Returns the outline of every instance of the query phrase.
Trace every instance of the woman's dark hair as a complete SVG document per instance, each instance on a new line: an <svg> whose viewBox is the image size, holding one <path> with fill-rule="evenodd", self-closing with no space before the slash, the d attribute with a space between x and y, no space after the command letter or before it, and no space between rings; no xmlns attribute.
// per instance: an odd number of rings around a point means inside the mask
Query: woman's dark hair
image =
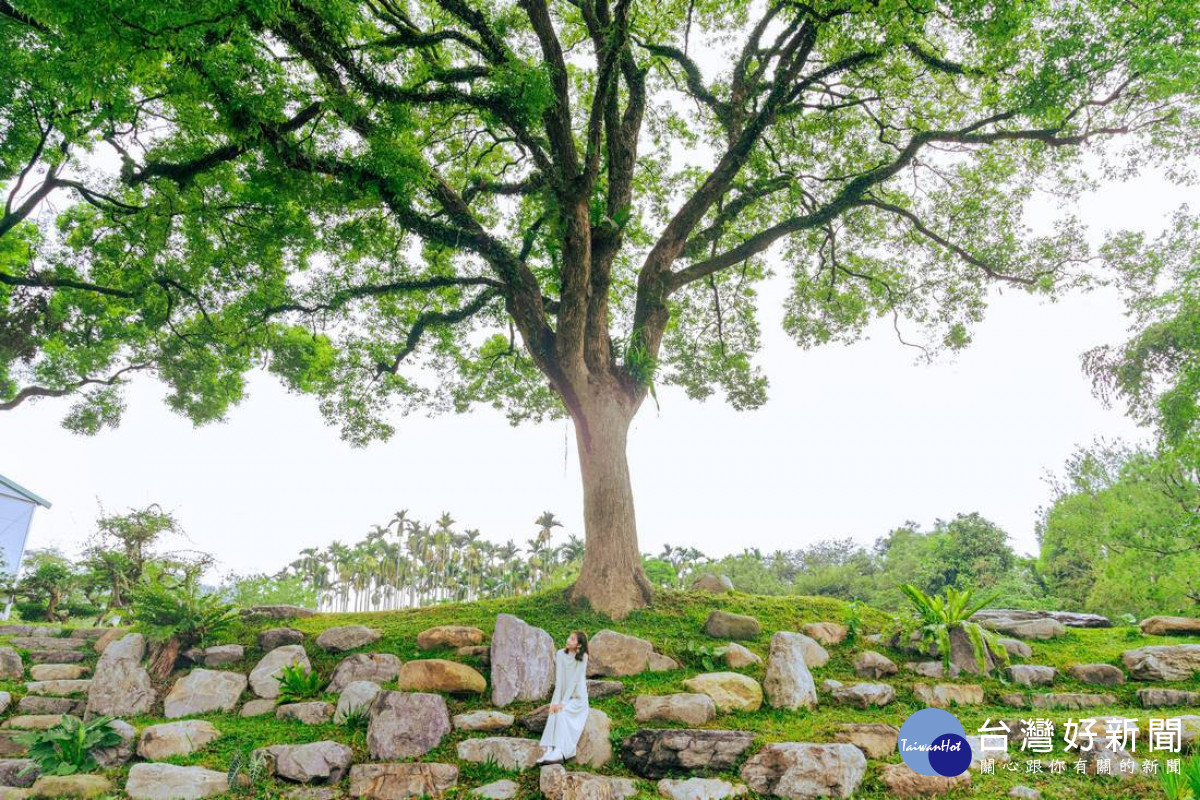
<svg viewBox="0 0 1200 800"><path fill-rule="evenodd" d="M586 633L581 630L576 630L572 632L576 637L578 646L575 655L576 661L582 661L588 650L588 638Z"/></svg>

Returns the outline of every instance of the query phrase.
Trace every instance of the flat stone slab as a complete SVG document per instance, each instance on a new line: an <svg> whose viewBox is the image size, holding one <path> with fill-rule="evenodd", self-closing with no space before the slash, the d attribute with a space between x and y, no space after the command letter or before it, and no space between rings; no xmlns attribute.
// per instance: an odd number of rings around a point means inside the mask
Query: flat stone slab
<svg viewBox="0 0 1200 800"><path fill-rule="evenodd" d="M162 763L138 763L131 766L124 792L133 800L197 800L227 793L229 789L226 773L195 766L188 767Z"/></svg>
<svg viewBox="0 0 1200 800"><path fill-rule="evenodd" d="M977 623L989 618L1003 618L1019 621L1025 621L1043 619L1049 619L1058 622L1067 627L1092 628L1102 628L1113 627L1110 619L1101 615L1075 612L1044 610L998 609L983 609L973 615L971 619Z"/></svg>
<svg viewBox="0 0 1200 800"><path fill-rule="evenodd" d="M88 679L80 680L58 680L29 682L25 684L28 694L43 696L55 696L59 697L80 694L88 694L92 685L92 680Z"/></svg>
<svg viewBox="0 0 1200 800"><path fill-rule="evenodd" d="M1117 698L1112 694L1060 693L1031 694L1030 701L1033 708L1079 710L1117 704Z"/></svg>
<svg viewBox="0 0 1200 800"><path fill-rule="evenodd" d="M55 637L15 637L9 641L13 646L27 650L52 651L70 651L81 650L89 646L85 640Z"/></svg>
<svg viewBox="0 0 1200 800"><path fill-rule="evenodd" d="M490 737L465 739L457 744L457 756L460 760L475 763L485 763L491 761L501 768L508 770L524 770L534 767L543 750L537 740L518 737L496 737Z"/></svg>
<svg viewBox="0 0 1200 800"><path fill-rule="evenodd" d="M402 800L430 795L436 796L457 784L459 770L456 765L437 763L374 763L370 764L356 764L350 768L349 793L351 797L373 800Z"/></svg>
<svg viewBox="0 0 1200 800"><path fill-rule="evenodd" d="M642 729L627 737L621 744L622 761L632 772L646 778L659 779L679 770L700 770L719 771L730 769L755 740L755 734L745 731L706 729Z"/></svg>

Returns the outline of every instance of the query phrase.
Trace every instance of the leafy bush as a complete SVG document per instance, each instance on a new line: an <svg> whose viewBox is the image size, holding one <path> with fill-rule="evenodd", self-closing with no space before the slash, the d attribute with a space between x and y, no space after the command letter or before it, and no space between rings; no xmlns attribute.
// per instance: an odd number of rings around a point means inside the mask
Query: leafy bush
<svg viewBox="0 0 1200 800"><path fill-rule="evenodd" d="M717 647L693 642L685 642L679 651L682 662L687 666L710 671L717 669L720 656Z"/></svg>
<svg viewBox="0 0 1200 800"><path fill-rule="evenodd" d="M944 596L930 596L911 584L902 584L901 589L913 605L922 624L916 630L920 632L923 641L928 648L936 647L942 658L945 674L950 674L951 664L951 634L956 629L961 629L971 643L977 665L984 671L988 671L988 649L1001 664L1008 664L1008 654L998 635L971 621L970 617L991 602L991 598L972 604L972 591L947 587Z"/></svg>
<svg viewBox="0 0 1200 800"><path fill-rule="evenodd" d="M280 689L280 703L287 703L300 701L318 696L321 692L323 682L320 676L314 671L310 671L300 664L291 664L282 668L277 677Z"/></svg>
<svg viewBox="0 0 1200 800"><path fill-rule="evenodd" d="M111 717L99 717L85 723L77 717L66 715L59 724L48 729L18 734L13 739L28 748L28 758L34 761L44 775L67 775L95 770L98 766L93 754L97 750L116 746L122 742L122 737L110 727ZM32 765L23 770L22 774L33 769Z"/></svg>
<svg viewBox="0 0 1200 800"><path fill-rule="evenodd" d="M245 790L253 790L267 775L267 757L263 752L255 751L248 756L241 751L235 751L231 759L227 772L227 784L232 791Z"/></svg>
<svg viewBox="0 0 1200 800"><path fill-rule="evenodd" d="M1200 800L1200 756L1194 756L1182 762L1180 773L1160 773L1162 787L1167 800Z"/></svg>
<svg viewBox="0 0 1200 800"><path fill-rule="evenodd" d="M207 645L217 636L228 631L237 618L234 608L223 601L218 594L204 592L194 574L175 576L164 569L151 571L132 593L132 616L136 629L155 641L177 639L184 645Z"/></svg>
<svg viewBox="0 0 1200 800"><path fill-rule="evenodd" d="M369 702L351 707L344 713L343 725L349 730L354 731L366 731L369 725L370 719L370 703Z"/></svg>

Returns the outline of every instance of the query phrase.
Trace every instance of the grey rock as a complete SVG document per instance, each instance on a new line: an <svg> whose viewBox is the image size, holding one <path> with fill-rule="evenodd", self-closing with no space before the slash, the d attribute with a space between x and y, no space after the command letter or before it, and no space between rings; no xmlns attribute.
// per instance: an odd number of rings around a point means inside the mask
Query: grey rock
<svg viewBox="0 0 1200 800"><path fill-rule="evenodd" d="M493 705L502 708L515 701L539 701L549 696L553 688L555 643L548 633L508 614L498 614L492 638L490 662Z"/></svg>
<svg viewBox="0 0 1200 800"><path fill-rule="evenodd" d="M670 800L720 800L745 795L749 789L744 785L731 783L722 779L694 777L682 780L662 779L657 784L659 795Z"/></svg>
<svg viewBox="0 0 1200 800"><path fill-rule="evenodd" d="M855 674L861 677L876 680L894 675L898 672L898 666L890 659L876 651L864 651L857 656L854 661Z"/></svg>
<svg viewBox="0 0 1200 800"><path fill-rule="evenodd" d="M361 681L369 681L380 684L396 680L399 676L402 665L401 661L397 656L387 653L362 653L351 655L342 660L336 667L327 691L332 692L339 692L352 682Z"/></svg>
<svg viewBox="0 0 1200 800"><path fill-rule="evenodd" d="M740 640L753 639L760 635L762 631L761 623L751 616L720 610L714 610L709 615L703 628L707 634L715 638Z"/></svg>
<svg viewBox="0 0 1200 800"><path fill-rule="evenodd" d="M634 699L635 721L640 723L655 722L669 722L697 726L705 725L716 718L716 708L711 698L705 694L693 693L679 693L666 695L639 695Z"/></svg>
<svg viewBox="0 0 1200 800"><path fill-rule="evenodd" d="M895 700L896 694L892 686L884 683L859 683L843 687L833 692L833 698L838 703L864 709L874 706L879 707L886 706Z"/></svg>
<svg viewBox="0 0 1200 800"><path fill-rule="evenodd" d="M305 635L297 629L285 627L263 630L258 634L257 641L260 649L266 652L285 645L298 645L304 641Z"/></svg>
<svg viewBox="0 0 1200 800"><path fill-rule="evenodd" d="M30 678L35 681L77 680L86 678L90 673L90 668L79 664L39 664L30 666Z"/></svg>
<svg viewBox="0 0 1200 800"><path fill-rule="evenodd" d="M200 720L186 720L150 726L143 730L138 740L137 749L138 756L149 761L159 761L178 756L188 755L201 749L221 736L220 731L209 722Z"/></svg>
<svg viewBox="0 0 1200 800"><path fill-rule="evenodd" d="M1096 663L1098 664L1081 664L1070 667L1069 672L1072 677L1080 682L1093 685L1112 686L1123 685L1126 680L1124 672L1119 668L1110 664Z"/></svg>
<svg viewBox="0 0 1200 800"><path fill-rule="evenodd" d="M501 779L475 788L470 791L470 795L488 800L512 800L517 797L520 787L516 782L506 779Z"/></svg>
<svg viewBox="0 0 1200 800"><path fill-rule="evenodd" d="M707 574L699 577L694 580L690 587L692 591L706 592L712 594L725 594L733 591L734 588L731 580L727 575Z"/></svg>
<svg viewBox="0 0 1200 800"><path fill-rule="evenodd" d="M457 756L459 760L474 763L485 763L492 760L499 768L507 770L522 770L533 768L543 751L537 740L517 737L493 736L489 737L463 739L457 746Z"/></svg>
<svg viewBox="0 0 1200 800"><path fill-rule="evenodd" d="M1137 696L1139 701L1144 708L1183 706L1200 706L1200 692L1171 689L1138 689Z"/></svg>
<svg viewBox="0 0 1200 800"><path fill-rule="evenodd" d="M194 715L233 710L247 686L247 676L237 672L196 669L179 679L164 699L163 716L170 719Z"/></svg>
<svg viewBox="0 0 1200 800"><path fill-rule="evenodd" d="M294 745L283 744L266 747L255 751L264 755L269 772L277 776L296 783L313 784L337 784L351 766L354 751L347 745L332 741L320 741L310 743Z"/></svg>
<svg viewBox="0 0 1200 800"><path fill-rule="evenodd" d="M370 800L398 800L429 796L437 797L457 784L459 770L456 765L437 763L383 763L379 764L357 764L350 767L349 793L352 797Z"/></svg>
<svg viewBox="0 0 1200 800"><path fill-rule="evenodd" d="M331 703L319 701L286 704L278 706L275 711L276 719L283 721L293 721L308 725L324 724L332 719L335 712L335 706Z"/></svg>
<svg viewBox="0 0 1200 800"><path fill-rule="evenodd" d="M613 680L594 680L588 679L587 686L589 699L598 699L615 695L620 694L624 691L625 686L622 682Z"/></svg>
<svg viewBox="0 0 1200 800"><path fill-rule="evenodd" d="M86 705L86 699L82 699L59 697L46 697L27 695L18 700L16 711L22 714L68 714L83 717Z"/></svg>
<svg viewBox="0 0 1200 800"><path fill-rule="evenodd" d="M273 619L280 620L284 619L305 618L314 616L316 612L310 609L292 605L278 604L257 606L243 609L239 612L245 617L255 619Z"/></svg>
<svg viewBox="0 0 1200 800"><path fill-rule="evenodd" d="M195 766L186 767L160 763L139 763L131 766L124 792L133 800L196 800L223 794L229 791L226 773Z"/></svg>
<svg viewBox="0 0 1200 800"><path fill-rule="evenodd" d="M278 697L280 693L278 675L285 666L298 664L311 671L311 663L303 646L299 645L284 645L269 651L250 672L249 685L257 696L268 699Z"/></svg>
<svg viewBox="0 0 1200 800"><path fill-rule="evenodd" d="M503 712L486 710L478 710L454 716L452 722L455 729L480 732L494 732L511 728L516 719L511 715Z"/></svg>
<svg viewBox="0 0 1200 800"><path fill-rule="evenodd" d="M621 758L626 767L642 777L658 779L678 770L703 770L720 771L729 769L754 741L755 734L743 731L703 729L640 729L625 739L621 745Z"/></svg>
<svg viewBox="0 0 1200 800"><path fill-rule="evenodd" d="M134 756L138 735L136 729L124 720L115 719L109 722L108 727L119 735L121 741L107 748L100 748L92 751L93 757L101 768L109 768L122 766L130 761Z"/></svg>
<svg viewBox="0 0 1200 800"><path fill-rule="evenodd" d="M978 705L983 703L983 690L981 686L973 684L937 684L932 687L924 684L913 684L912 690L917 699L928 707L943 708L948 708L952 705Z"/></svg>
<svg viewBox="0 0 1200 800"><path fill-rule="evenodd" d="M347 625L328 629L320 634L316 640L317 646L329 652L342 652L363 647L378 641L381 637L381 633L362 625Z"/></svg>
<svg viewBox="0 0 1200 800"><path fill-rule="evenodd" d="M775 708L797 709L802 708L811 709L817 706L818 698L814 679L806 664L804 640L810 638L798 633L778 632L772 636L763 687L770 705Z"/></svg>
<svg viewBox="0 0 1200 800"><path fill-rule="evenodd" d="M24 665L21 657L19 653L14 647L0 647L0 679L18 681L24 678Z"/></svg>
<svg viewBox="0 0 1200 800"><path fill-rule="evenodd" d="M228 644L209 647L204 650L202 662L205 666L210 667L227 666L241 661L244 656L244 646L237 644Z"/></svg>
<svg viewBox="0 0 1200 800"><path fill-rule="evenodd" d="M1200 644L1148 646L1123 652L1122 659L1124 665L1134 679L1150 681L1189 681L1195 673L1200 672Z"/></svg>
<svg viewBox="0 0 1200 800"><path fill-rule="evenodd" d="M1014 609L984 609L972 615L972 620L980 623L988 619L1006 619L1016 621L1024 621L1048 619L1058 622L1067 627L1092 628L1105 628L1113 626L1111 620L1101 615L1075 612L1041 610L1037 611Z"/></svg>
<svg viewBox="0 0 1200 800"><path fill-rule="evenodd" d="M898 736L899 730L896 726L884 723L840 723L834 740L855 745L869 758L878 759L885 758L898 752Z"/></svg>
<svg viewBox="0 0 1200 800"><path fill-rule="evenodd" d="M343 723L353 712L368 714L375 699L382 688L375 682L362 680L349 683L341 692L337 703L333 720L337 723Z"/></svg>
<svg viewBox="0 0 1200 800"><path fill-rule="evenodd" d="M588 676L622 677L640 674L648 669L653 651L653 644L647 640L606 629L600 631L589 640Z"/></svg>
<svg viewBox="0 0 1200 800"><path fill-rule="evenodd" d="M370 722L367 735L367 745L372 758L378 760L388 760L419 757L436 747L451 730L450 718L444 698L437 694L382 691L377 696L372 706Z"/></svg>
<svg viewBox="0 0 1200 800"><path fill-rule="evenodd" d="M20 788L29 788L42 773L36 761L29 759L0 759L0 786Z"/></svg>
<svg viewBox="0 0 1200 800"><path fill-rule="evenodd" d="M633 797L637 794L636 782L630 779L606 776L580 771L568 771L561 765L550 765L542 768L539 774L539 791L544 800L622 800Z"/></svg>
<svg viewBox="0 0 1200 800"><path fill-rule="evenodd" d="M157 698L150 676L140 664L145 655L145 639L141 634L131 633L108 645L97 662L85 714L89 717L96 716L134 716L148 713L153 707Z"/></svg>
<svg viewBox="0 0 1200 800"><path fill-rule="evenodd" d="M853 794L861 782L867 767L866 758L858 747L847 743L824 744L786 742L766 745L746 762L741 771L741 777L751 789L759 794L795 800L826 797L846 798Z"/></svg>
<svg viewBox="0 0 1200 800"><path fill-rule="evenodd" d="M1052 685L1058 671L1053 667L1037 665L1014 665L1007 668L1007 672L1011 681L1016 684L1031 687L1038 687Z"/></svg>
<svg viewBox="0 0 1200 800"><path fill-rule="evenodd" d="M446 647L451 648L480 645L484 637L483 631L476 627L456 625L443 625L421 631L417 637L417 647L424 650Z"/></svg>
<svg viewBox="0 0 1200 800"><path fill-rule="evenodd" d="M1045 694L1034 694L1030 697L1033 708L1078 710L1116 704L1116 697L1110 694L1060 693L1047 693Z"/></svg>
<svg viewBox="0 0 1200 800"><path fill-rule="evenodd" d="M262 716L274 713L277 703L276 699L265 699L259 698L246 701L240 712L240 717L249 717Z"/></svg>

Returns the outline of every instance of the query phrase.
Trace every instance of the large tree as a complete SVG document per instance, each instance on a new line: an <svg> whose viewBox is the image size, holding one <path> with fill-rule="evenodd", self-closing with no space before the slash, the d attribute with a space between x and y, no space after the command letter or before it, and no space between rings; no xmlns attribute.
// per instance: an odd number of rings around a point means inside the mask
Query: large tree
<svg viewBox="0 0 1200 800"><path fill-rule="evenodd" d="M854 341L873 318L884 317L924 348L964 346L994 284L1047 294L1075 284L1091 257L1079 222L1068 216L1035 235L1021 219L1027 198L1041 188L1071 199L1090 184L1081 171L1087 144L1118 139L1102 169L1182 158L1196 141L1198 15L1191 0L978 3L973 0L642 0L106 0L0 0L0 41L6 73L0 177L16 185L0 227L0 405L75 392L69 424L89 432L118 421L120 384L135 370L155 374L170 387L168 403L199 423L219 419L242 397L246 372L264 364L297 391L312 393L352 442L388 436L388 408L501 406L514 421L567 414L575 425L584 491L586 550L574 595L617 617L647 603L625 449L629 424L655 383L680 385L695 398L721 392L738 409L762 404L767 383L751 359L760 344L754 299L770 258L792 276L784 326L800 345ZM58 190L82 198L38 230L27 219ZM109 175L93 149L115 152L121 167ZM27 187L48 187L32 205Z"/></svg>

